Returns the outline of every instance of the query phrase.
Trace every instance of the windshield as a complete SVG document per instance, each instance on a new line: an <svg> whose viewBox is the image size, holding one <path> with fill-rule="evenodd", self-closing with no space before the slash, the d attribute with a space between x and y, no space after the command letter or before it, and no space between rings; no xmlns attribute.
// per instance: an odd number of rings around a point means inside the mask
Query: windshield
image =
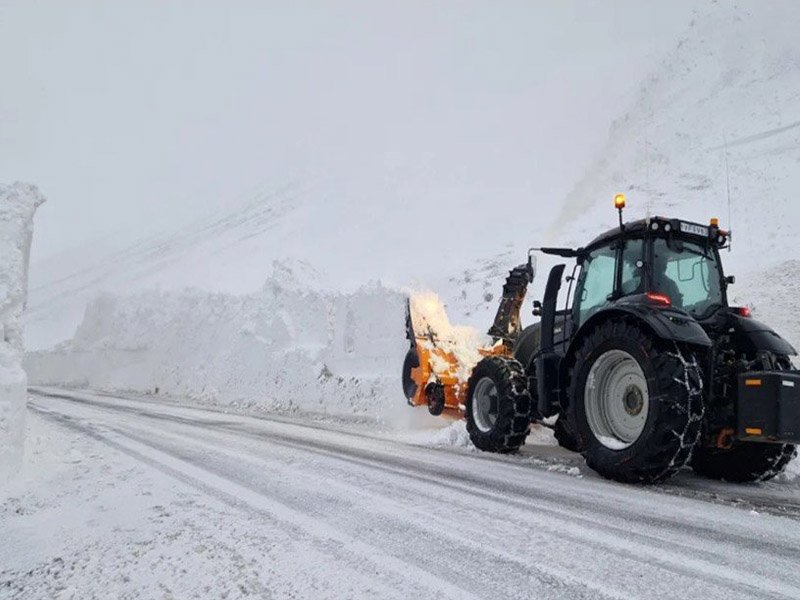
<svg viewBox="0 0 800 600"><path fill-rule="evenodd" d="M671 246L661 237L653 242L653 291L661 292L670 297L673 306L682 309L696 317L704 315L723 303L721 284L721 275L715 253L694 242L682 241L673 241Z"/></svg>

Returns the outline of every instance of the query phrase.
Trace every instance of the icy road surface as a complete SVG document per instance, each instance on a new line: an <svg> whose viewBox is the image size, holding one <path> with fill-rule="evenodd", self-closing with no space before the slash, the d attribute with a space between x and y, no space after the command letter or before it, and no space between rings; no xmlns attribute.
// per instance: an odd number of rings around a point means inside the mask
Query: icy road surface
<svg viewBox="0 0 800 600"><path fill-rule="evenodd" d="M455 449L426 448L372 435L351 427L234 415L178 405L61 391L55 395L31 395L29 406L32 465L10 489L0 492L0 598L193 598L590 598L799 598L800 590L800 523L797 519L797 485L703 487L691 476L659 489L624 486L601 480L582 469L580 477L538 466L530 456L500 457ZM771 502L771 515L757 505Z"/></svg>

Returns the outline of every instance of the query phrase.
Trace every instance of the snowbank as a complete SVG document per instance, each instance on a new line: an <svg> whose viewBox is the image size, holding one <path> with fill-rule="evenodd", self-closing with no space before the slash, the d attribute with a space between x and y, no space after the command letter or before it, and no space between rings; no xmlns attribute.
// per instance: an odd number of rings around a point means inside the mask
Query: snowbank
<svg viewBox="0 0 800 600"><path fill-rule="evenodd" d="M16 470L21 461L25 423L25 408L27 393L27 379L21 365L23 354L23 343L21 319L26 303L29 256L33 230L33 216L37 207L44 202L44 198L35 186L19 183L8 186L0 186L0 482L5 479Z"/></svg>
<svg viewBox="0 0 800 600"><path fill-rule="evenodd" d="M100 296L88 306L74 339L52 350L28 353L25 365L32 383L85 386L101 389L132 390L188 396L209 403L276 411L301 411L383 418L404 405L397 377L407 345L405 338L405 295L375 282L349 294L311 291L292 277L292 268L280 262L260 293L238 296L197 291L144 293L126 296Z"/></svg>

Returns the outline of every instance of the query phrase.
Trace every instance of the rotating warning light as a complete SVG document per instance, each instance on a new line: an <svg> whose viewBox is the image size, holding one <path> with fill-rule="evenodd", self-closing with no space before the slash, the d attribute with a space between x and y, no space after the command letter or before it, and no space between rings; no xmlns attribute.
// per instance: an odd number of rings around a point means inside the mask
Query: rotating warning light
<svg viewBox="0 0 800 600"><path fill-rule="evenodd" d="M615 195L614 200L614 207L619 210L625 208L626 204L626 198L624 194L620 193Z"/></svg>
<svg viewBox="0 0 800 600"><path fill-rule="evenodd" d="M710 226L713 227L718 228L719 226L719 219L715 217L714 217L710 219Z"/></svg>

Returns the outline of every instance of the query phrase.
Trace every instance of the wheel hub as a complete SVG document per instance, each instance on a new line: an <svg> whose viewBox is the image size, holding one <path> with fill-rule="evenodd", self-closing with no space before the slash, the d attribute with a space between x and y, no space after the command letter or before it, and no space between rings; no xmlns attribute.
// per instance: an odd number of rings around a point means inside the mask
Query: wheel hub
<svg viewBox="0 0 800 600"><path fill-rule="evenodd" d="M484 433L490 431L494 426L497 421L499 393L495 382L489 377L484 377L478 381L472 399L472 412L473 420L478 429Z"/></svg>
<svg viewBox="0 0 800 600"><path fill-rule="evenodd" d="M584 393L584 403L587 420L591 431L601 444L613 450L620 450L631 446L641 435L647 420L649 401L647 381L639 364L629 353L621 350L610 350L599 356L592 365L588 376Z"/></svg>
<svg viewBox="0 0 800 600"><path fill-rule="evenodd" d="M627 413L632 416L637 416L642 410L644 405L642 392L636 385L629 385L625 392L624 399L624 407Z"/></svg>

